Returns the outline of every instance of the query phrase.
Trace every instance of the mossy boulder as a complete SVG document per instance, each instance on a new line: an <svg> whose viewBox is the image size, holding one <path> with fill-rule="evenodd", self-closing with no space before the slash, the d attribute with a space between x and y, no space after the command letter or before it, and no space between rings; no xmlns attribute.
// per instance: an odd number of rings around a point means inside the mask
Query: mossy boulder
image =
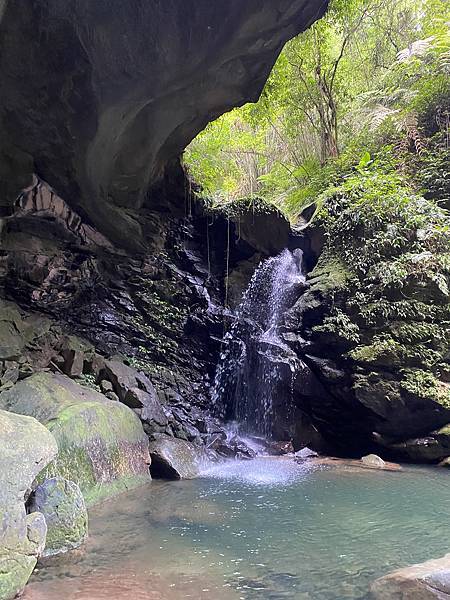
<svg viewBox="0 0 450 600"><path fill-rule="evenodd" d="M80 385L63 375L41 372L21 381L9 390L0 394L0 408L35 417L53 433L58 445L58 456L46 469L45 478L59 476L79 485L87 504L91 505L103 499L145 483L149 481L149 467L148 440L138 418L131 409L120 403L109 400L94 390Z"/></svg>
<svg viewBox="0 0 450 600"><path fill-rule="evenodd" d="M36 477L57 454L57 445L53 436L46 428L33 418L6 412L0 410L0 533L0 599L5 600L13 598L24 588L36 564L38 558L43 552L47 529L44 517L40 512L26 515L25 498Z"/></svg>
<svg viewBox="0 0 450 600"><path fill-rule="evenodd" d="M28 508L31 513L39 512L43 514L47 525L47 538L43 556L51 556L69 551L82 545L88 535L88 515L84 498L78 485L57 476L56 478L47 479L35 489L28 504Z"/></svg>

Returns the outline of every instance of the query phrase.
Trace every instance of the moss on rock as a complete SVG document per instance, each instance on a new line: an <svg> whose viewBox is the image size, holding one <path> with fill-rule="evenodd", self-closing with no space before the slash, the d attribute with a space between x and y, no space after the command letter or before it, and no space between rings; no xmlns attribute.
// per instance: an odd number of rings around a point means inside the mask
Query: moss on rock
<svg viewBox="0 0 450 600"><path fill-rule="evenodd" d="M23 414L34 415L53 433L58 445L58 456L47 468L40 478L59 476L74 482L81 488L87 504L91 505L101 500L149 481L149 464L148 441L138 417L127 407L121 403L108 400L94 390L81 386L64 376L41 372L19 383L0 395L0 407Z"/></svg>
<svg viewBox="0 0 450 600"><path fill-rule="evenodd" d="M57 444L50 432L42 425L32 418L7 412L0 410L0 478L2 482L0 492L0 599L5 600L13 598L21 591L27 582L36 564L38 558L43 552L47 529L43 514L37 513L27 516L24 502L26 493L30 489L34 479L57 454Z"/></svg>

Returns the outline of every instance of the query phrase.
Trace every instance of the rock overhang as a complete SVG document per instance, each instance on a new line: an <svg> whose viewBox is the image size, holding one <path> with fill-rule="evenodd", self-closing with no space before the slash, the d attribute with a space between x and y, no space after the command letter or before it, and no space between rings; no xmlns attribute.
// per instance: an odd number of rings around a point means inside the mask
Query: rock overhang
<svg viewBox="0 0 450 600"><path fill-rule="evenodd" d="M4 1L0 30L0 84L2 91L0 102L0 213L8 214L19 191L30 182L33 172L45 180L77 211L86 217L115 243L136 250L142 249L142 230L138 214L144 205L151 206L164 175L186 146L207 123L229 109L257 99L276 59L285 42L307 27L324 13L329 0L216 0L156 1L138 0L128 3L113 0L34 1Z"/></svg>

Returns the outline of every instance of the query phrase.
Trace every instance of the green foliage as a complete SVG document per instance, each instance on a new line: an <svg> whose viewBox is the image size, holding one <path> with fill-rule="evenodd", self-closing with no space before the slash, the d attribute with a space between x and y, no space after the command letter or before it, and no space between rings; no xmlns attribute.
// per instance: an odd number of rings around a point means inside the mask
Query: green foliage
<svg viewBox="0 0 450 600"><path fill-rule="evenodd" d="M369 377L372 390L387 374L395 397L408 394L450 404L449 386L438 379L449 372L450 338L450 147L450 3L440 0L333 0L327 16L284 48L258 103L234 110L209 126L192 144L186 154L186 163L211 199L213 208L231 216L263 201L277 205L296 225L318 229L326 244L309 281L309 288L299 301L313 340L329 344L330 353L345 353L346 364L353 365L355 388Z"/></svg>
<svg viewBox="0 0 450 600"><path fill-rule="evenodd" d="M391 158L406 169L411 162L411 152L420 154L426 164L429 137L448 128L450 88L449 4L440 0L333 0L327 15L308 30L286 45L258 102L227 113L206 128L186 151L185 161L194 178L216 205L243 197L259 197L277 205L294 221L326 188L338 182L340 173L350 169L362 172L372 168L380 147L389 144L394 149ZM444 174L440 186L443 196L448 198L448 175ZM438 182L429 163L425 180Z"/></svg>
<svg viewBox="0 0 450 600"><path fill-rule="evenodd" d="M358 343L360 338L358 325L352 322L349 316L345 314L342 310L335 308L331 311L331 314L325 317L323 324L313 327L313 331L317 333L331 333L345 341Z"/></svg>
<svg viewBox="0 0 450 600"><path fill-rule="evenodd" d="M408 393L421 398L429 398L447 407L450 407L450 389L440 383L433 374L427 371L419 369L405 369L403 372L403 377L401 383L402 388Z"/></svg>

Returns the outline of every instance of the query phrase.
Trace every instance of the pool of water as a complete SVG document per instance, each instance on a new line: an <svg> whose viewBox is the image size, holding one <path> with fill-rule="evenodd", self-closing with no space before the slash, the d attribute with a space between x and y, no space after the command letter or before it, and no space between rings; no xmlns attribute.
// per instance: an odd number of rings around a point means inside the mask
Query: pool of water
<svg viewBox="0 0 450 600"><path fill-rule="evenodd" d="M247 462L232 462L206 470L203 477L192 481L174 482L154 481L148 486L108 501L90 511L90 537L84 549L47 562L35 573L24 597L28 600L175 600L185 598L216 600L282 600L337 600L366 598L370 581L396 568L438 557L449 551L450 501L448 473L441 469L409 468L399 472L299 466L290 459L262 458Z"/></svg>

